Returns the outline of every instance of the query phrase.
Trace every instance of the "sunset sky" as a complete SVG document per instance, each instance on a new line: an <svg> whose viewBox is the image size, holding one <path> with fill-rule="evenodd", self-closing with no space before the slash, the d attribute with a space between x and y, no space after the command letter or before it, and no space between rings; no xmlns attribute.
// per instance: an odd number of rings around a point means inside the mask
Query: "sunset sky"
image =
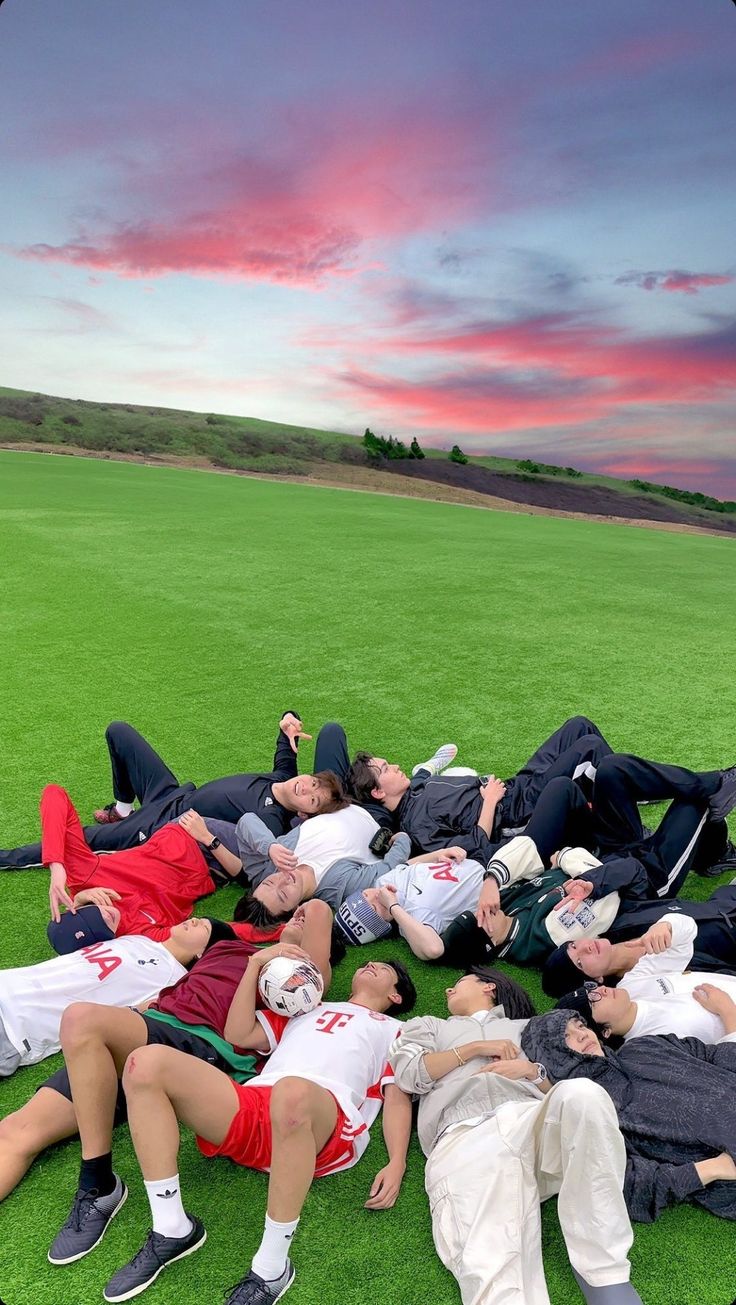
<svg viewBox="0 0 736 1305"><path fill-rule="evenodd" d="M65 396L227 412L347 431L375 430L476 452L530 456L628 477L640 476L736 498L736 8L729 0L311 0L7 0L0 9L0 383Z"/></svg>

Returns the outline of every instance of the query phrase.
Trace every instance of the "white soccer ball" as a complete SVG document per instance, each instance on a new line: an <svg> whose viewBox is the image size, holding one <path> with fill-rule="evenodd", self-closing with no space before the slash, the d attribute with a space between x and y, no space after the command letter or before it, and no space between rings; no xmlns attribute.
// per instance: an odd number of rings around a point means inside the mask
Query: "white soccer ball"
<svg viewBox="0 0 736 1305"><path fill-rule="evenodd" d="M261 971L258 984L259 993L265 1005L274 1012L289 1017L294 1017L308 1013L320 1003L324 989L323 976L312 961L279 956L268 962Z"/></svg>

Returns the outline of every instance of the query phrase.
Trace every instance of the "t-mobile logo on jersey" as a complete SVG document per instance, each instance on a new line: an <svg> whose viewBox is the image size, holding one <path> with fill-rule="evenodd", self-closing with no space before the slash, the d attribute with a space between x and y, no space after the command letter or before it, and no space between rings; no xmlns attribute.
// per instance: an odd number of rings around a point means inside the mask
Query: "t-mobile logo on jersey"
<svg viewBox="0 0 736 1305"><path fill-rule="evenodd" d="M350 1020L355 1017L351 1014L340 1012L330 1012L329 1010L322 1013L315 1022L318 1031L332 1034L335 1030L346 1026Z"/></svg>

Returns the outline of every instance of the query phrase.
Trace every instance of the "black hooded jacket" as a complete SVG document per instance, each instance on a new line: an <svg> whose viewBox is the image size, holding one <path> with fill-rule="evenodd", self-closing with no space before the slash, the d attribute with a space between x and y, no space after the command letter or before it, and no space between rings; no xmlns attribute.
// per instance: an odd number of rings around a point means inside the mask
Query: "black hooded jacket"
<svg viewBox="0 0 736 1305"><path fill-rule="evenodd" d="M631 1039L615 1052L606 1048L604 1056L585 1055L567 1048L564 1035L571 1011L556 1010L530 1020L520 1039L524 1053L530 1060L542 1062L553 1081L584 1076L607 1090L615 1105L628 1154L624 1193L632 1220L651 1223L667 1206L687 1199L725 1218L736 1220L736 1182L716 1182L703 1187L695 1169L695 1163L727 1151L736 1161L736 1039L708 1046L695 1038L660 1035Z"/></svg>

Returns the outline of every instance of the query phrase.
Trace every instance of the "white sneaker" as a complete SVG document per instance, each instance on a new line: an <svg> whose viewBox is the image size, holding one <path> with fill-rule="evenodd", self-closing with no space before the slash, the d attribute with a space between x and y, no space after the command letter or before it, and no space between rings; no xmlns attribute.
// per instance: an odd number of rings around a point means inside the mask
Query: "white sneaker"
<svg viewBox="0 0 736 1305"><path fill-rule="evenodd" d="M412 777L416 776L420 771L428 771L431 775L436 775L443 771L455 758L458 750L456 745L449 743L441 746L429 760L414 767L412 771Z"/></svg>

